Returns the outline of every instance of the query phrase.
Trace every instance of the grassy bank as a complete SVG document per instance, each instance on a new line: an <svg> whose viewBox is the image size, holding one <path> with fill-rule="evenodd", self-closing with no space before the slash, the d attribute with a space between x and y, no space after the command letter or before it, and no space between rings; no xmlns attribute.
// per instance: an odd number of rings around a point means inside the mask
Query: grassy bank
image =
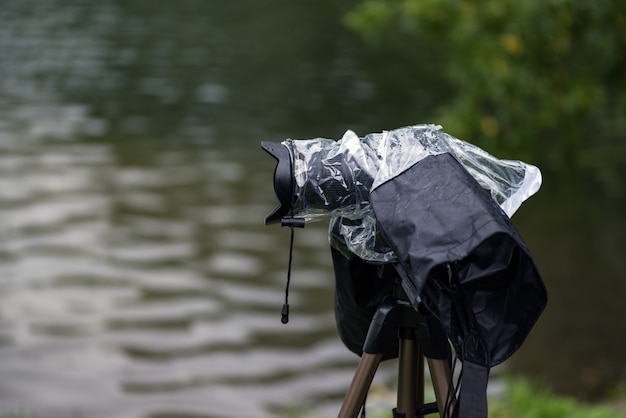
<svg viewBox="0 0 626 418"><path fill-rule="evenodd" d="M522 379L515 379L508 382L505 394L489 400L489 418L626 418L626 386L618 389L611 399L601 403L584 403L573 398L554 394L548 390L540 388ZM304 413L295 407L282 414L283 418L318 418L314 414ZM0 418L36 418L35 415L17 411L0 411ZM391 412L368 411L367 418L391 418Z"/></svg>
<svg viewBox="0 0 626 418"><path fill-rule="evenodd" d="M585 403L574 398L555 394L548 390L536 386L523 379L513 379L508 382L505 394L489 399L489 418L496 418L626 418L626 387L617 390L610 400L599 403ZM367 418L391 418L391 412L381 412L368 409ZM284 418L293 418L297 417L316 418L315 415L292 412Z"/></svg>
<svg viewBox="0 0 626 418"><path fill-rule="evenodd" d="M490 410L489 417L494 418L603 418L626 418L626 394L623 389L613 400L595 404L585 403L578 401L574 398L556 395L547 390L538 388L523 380L514 380L509 383L506 395L501 399L495 399L490 402Z"/></svg>

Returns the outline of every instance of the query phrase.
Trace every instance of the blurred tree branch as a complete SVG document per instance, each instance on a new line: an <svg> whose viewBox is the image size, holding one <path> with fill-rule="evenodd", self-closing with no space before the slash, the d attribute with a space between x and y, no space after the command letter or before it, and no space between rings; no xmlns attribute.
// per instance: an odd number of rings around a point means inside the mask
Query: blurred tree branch
<svg viewBox="0 0 626 418"><path fill-rule="evenodd" d="M621 183L626 174L626 7L622 0L599 2L592 0L494 0L483 2L451 0L365 0L346 16L346 24L371 44L390 42L397 34L440 45L446 58L446 66L440 75L455 87L456 93L436 113L437 121L450 133L504 157L524 159L541 164L542 168L568 177L580 176L601 187L607 196L623 198L626 194ZM428 57L424 57L422 65L428 65Z"/></svg>

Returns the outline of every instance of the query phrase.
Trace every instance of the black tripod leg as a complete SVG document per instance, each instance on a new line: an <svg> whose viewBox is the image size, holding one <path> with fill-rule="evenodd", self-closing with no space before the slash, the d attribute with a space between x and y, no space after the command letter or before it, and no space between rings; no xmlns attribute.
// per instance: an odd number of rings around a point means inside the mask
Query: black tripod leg
<svg viewBox="0 0 626 418"><path fill-rule="evenodd" d="M394 416L410 418L414 418L416 407L416 395L418 391L417 385L418 365L418 348L417 343L414 339L406 338L400 338L400 347L398 363L398 380L397 407L394 413Z"/></svg>
<svg viewBox="0 0 626 418"><path fill-rule="evenodd" d="M363 353L360 360L356 371L339 413L338 418L356 418L364 402L370 386L379 364L382 358L382 354L375 354Z"/></svg>
<svg viewBox="0 0 626 418"><path fill-rule="evenodd" d="M425 404L425 390L424 367L424 357L421 346L418 344L416 355L417 357L417 382L416 405L420 406ZM423 418L423 415L416 415L416 418Z"/></svg>

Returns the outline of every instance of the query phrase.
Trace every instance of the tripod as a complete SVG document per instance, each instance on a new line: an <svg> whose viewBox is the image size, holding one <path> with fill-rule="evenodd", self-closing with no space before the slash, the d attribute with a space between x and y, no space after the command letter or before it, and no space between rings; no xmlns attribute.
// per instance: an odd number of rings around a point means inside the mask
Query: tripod
<svg viewBox="0 0 626 418"><path fill-rule="evenodd" d="M384 342L382 336L387 327L397 327L399 342L397 406L393 411L393 418L417 418L429 414L438 412L443 417L451 416L456 401L453 394L449 390L451 383L451 354L446 335L436 319L427 315L423 315L410 304L399 282L395 282L392 299L378 306L370 325L364 345L362 355L337 418L356 418L365 401L366 396L379 364L382 359ZM424 404L424 357L427 361L436 399L434 403Z"/></svg>

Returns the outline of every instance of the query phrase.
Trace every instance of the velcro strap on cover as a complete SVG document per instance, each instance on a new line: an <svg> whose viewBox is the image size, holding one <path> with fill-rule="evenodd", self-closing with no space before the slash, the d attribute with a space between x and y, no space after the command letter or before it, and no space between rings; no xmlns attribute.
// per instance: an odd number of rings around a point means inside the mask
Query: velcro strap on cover
<svg viewBox="0 0 626 418"><path fill-rule="evenodd" d="M467 361L463 361L462 379L458 404L457 403L458 413L454 415L460 418L487 418L488 414L487 391L487 387L490 368Z"/></svg>

